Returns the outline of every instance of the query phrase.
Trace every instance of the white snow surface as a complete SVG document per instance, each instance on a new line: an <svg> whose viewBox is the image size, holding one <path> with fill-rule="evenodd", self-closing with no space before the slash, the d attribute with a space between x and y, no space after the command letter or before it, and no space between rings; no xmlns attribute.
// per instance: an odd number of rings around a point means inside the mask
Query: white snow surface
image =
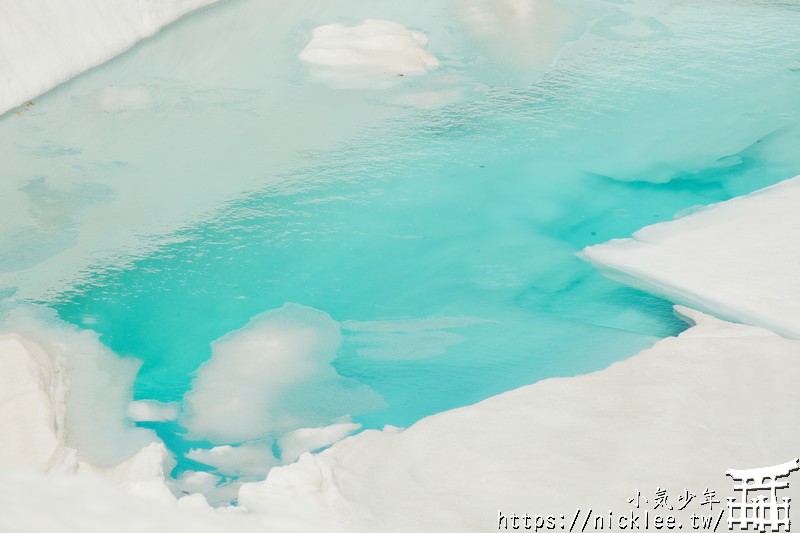
<svg viewBox="0 0 800 533"><path fill-rule="evenodd" d="M217 1L213 0L27 0L23 2L0 2L0 115L49 90L79 73L104 62L124 51L140 40L153 35L161 28L191 11Z"/></svg>
<svg viewBox="0 0 800 533"><path fill-rule="evenodd" d="M658 486L676 497L686 488L700 495L706 486L715 490L719 500L734 493L725 469L776 465L796 458L798 433L791 417L800 407L799 369L800 341L784 338L765 329L726 322L683 307L677 312L695 326L605 370L578 377L550 379L491 398L480 403L429 417L401 432L367 431L342 441L318 455L304 454L296 464L272 470L265 481L242 485L238 508L209 510L200 496L182 498L177 506L157 481L164 473L159 444L150 445L137 456L112 469L79 469L80 475L36 473L37 468L0 468L0 531L244 531L459 531L463 532L497 530L499 514L572 513L576 507L623 511L632 508L626 501L638 490L650 498ZM0 456L5 456L14 439L27 438L6 406L18 400L0 389L2 433ZM21 350L18 339L11 338L1 345L0 360L5 366L11 356L37 358L33 350ZM779 398L744 398L746 390L782 392ZM790 488L782 493L794 498L798 489ZM36 377L30 377L27 384L35 390Z"/></svg>
<svg viewBox="0 0 800 533"><path fill-rule="evenodd" d="M785 336L800 338L800 277L796 274L800 260L800 215L800 177L796 177L748 195L713 205L679 219L646 227L638 231L629 239L620 239L583 249L582 256L618 280L686 305L735 321L768 328Z"/></svg>

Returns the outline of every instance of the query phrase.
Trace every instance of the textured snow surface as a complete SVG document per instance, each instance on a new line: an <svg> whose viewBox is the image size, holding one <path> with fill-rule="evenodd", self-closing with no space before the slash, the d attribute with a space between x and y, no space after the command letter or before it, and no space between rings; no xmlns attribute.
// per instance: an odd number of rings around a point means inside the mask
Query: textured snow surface
<svg viewBox="0 0 800 533"><path fill-rule="evenodd" d="M401 432L368 431L344 440L318 455L304 454L296 464L271 470L266 481L243 485L237 507L210 511L200 495L179 499L177 506L162 485L164 448L154 443L120 465L109 469L79 468L80 475L51 474L45 478L32 463L26 471L4 469L0 475L0 528L4 531L258 531L270 527L283 531L495 531L499 509L507 514L573 512L576 507L621 511L630 508L626 501L638 490L647 495L660 486L674 494L711 487L720 496L732 493L725 469L775 465L795 458L798 433L791 417L800 407L800 390L795 385L800 377L800 341L783 338L765 329L725 322L685 308L677 308L678 313L695 326L677 337L668 338L632 358L590 375L547 380L497 396L478 404L432 416ZM8 405L19 400L0 389L0 421L5 438L0 444L0 456L6 457L15 440L46 434L40 430L20 431ZM1 345L0 360L4 370L22 358L33 364L42 354L35 348L22 349L18 338L8 336ZM765 409L761 401L743 401L743 390L781 390L781 398ZM212 486L217 479L207 474L192 474L182 481L188 486ZM19 386L34 390L42 384L22 373ZM784 493L795 497L795 488Z"/></svg>
<svg viewBox="0 0 800 533"><path fill-rule="evenodd" d="M586 248L582 253L584 257L619 280L673 300L732 320L767 328L793 338L800 338L800 278L797 273L800 262L800 176L745 196L713 205L679 219L646 227L638 231L629 239L621 239Z"/></svg>
<svg viewBox="0 0 800 533"><path fill-rule="evenodd" d="M154 34L162 27L191 11L217 0L27 0L23 2L0 2L0 115L49 90L79 73L104 62L127 49L140 40ZM136 95L123 95L124 100Z"/></svg>

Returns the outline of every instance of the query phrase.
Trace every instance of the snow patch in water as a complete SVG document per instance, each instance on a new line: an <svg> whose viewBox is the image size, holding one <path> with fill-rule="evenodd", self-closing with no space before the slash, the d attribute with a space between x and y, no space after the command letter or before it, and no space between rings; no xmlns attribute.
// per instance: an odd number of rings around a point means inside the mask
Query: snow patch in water
<svg viewBox="0 0 800 533"><path fill-rule="evenodd" d="M324 312L296 304L286 304L281 308L263 313L254 318L243 328L228 334L212 344L212 357L198 369L191 390L185 395L182 422L192 434L218 444L232 444L266 437L274 432L285 431L329 423L344 416L360 414L384 407L383 399L367 386L339 375L331 364L336 357L342 338L339 324Z"/></svg>
<svg viewBox="0 0 800 533"><path fill-rule="evenodd" d="M300 53L299 58L311 67L312 78L336 88L385 88L393 85L403 76L419 76L439 67L439 60L425 49L428 39L423 33L407 29L402 25L392 21L368 19L357 25L348 27L340 24L330 24L317 27L313 31L311 40Z"/></svg>

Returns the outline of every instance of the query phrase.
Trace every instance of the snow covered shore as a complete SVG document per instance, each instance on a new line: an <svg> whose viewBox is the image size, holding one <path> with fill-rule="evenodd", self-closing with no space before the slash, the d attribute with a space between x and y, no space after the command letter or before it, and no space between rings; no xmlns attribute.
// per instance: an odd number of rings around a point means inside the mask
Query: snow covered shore
<svg viewBox="0 0 800 533"><path fill-rule="evenodd" d="M24 2L5 2L0 5L0 115L49 90L79 73L104 62L124 51L140 40L153 35L161 28L193 10L212 3L217 0L70 0L58 2L47 0L28 0Z"/></svg>
<svg viewBox="0 0 800 533"><path fill-rule="evenodd" d="M620 239L587 248L582 252L582 256L618 280L686 305L735 321L765 327L786 336L800 339L800 279L797 274L797 266L800 262L800 220L797 216L797 207L800 203L800 177L796 177L751 194L710 206L683 218L646 227L638 231L629 239Z"/></svg>
<svg viewBox="0 0 800 533"><path fill-rule="evenodd" d="M721 498L734 492L724 470L780 464L797 456L798 431L788 420L799 409L800 341L783 338L765 329L725 322L684 307L676 311L694 326L679 336L665 339L635 357L590 375L547 380L497 396L478 404L432 416L399 433L369 431L347 439L318 455L304 454L296 464L272 470L265 481L242 486L238 510L211 511L194 498L180 500L178 507L157 490L158 469L153 446L115 472L82 469L82 475L42 477L35 461L22 471L4 470L0 478L0 525L4 531L132 531L145 524L149 531L201 531L213 523L217 531L248 531L271 526L286 531L496 531L500 516L573 513L576 508L623 512L632 507L626 502L638 489L649 499L657 488L669 490L674 503L685 488L697 495L709 487ZM8 416L18 399L4 386L0 400L4 436L0 457L8 457L15 440L37 436ZM4 338L0 354L4 372L14 361L39 359L42 353L14 337ZM146 504L108 485L110 481L158 501ZM780 391L780 398L747 399L742 396L748 391ZM47 388L47 381L34 377L19 379L33 390ZM46 393L35 404L49 413ZM209 524L198 524L204 515Z"/></svg>

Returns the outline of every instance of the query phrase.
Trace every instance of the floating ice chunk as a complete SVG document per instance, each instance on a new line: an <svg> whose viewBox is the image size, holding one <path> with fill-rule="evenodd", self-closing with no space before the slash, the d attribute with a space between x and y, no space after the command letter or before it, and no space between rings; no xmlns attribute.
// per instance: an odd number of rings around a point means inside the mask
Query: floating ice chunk
<svg viewBox="0 0 800 533"><path fill-rule="evenodd" d="M368 387L353 380L340 376L332 366L342 339L339 325L323 312L296 304L287 304L280 308L256 316L242 329L231 333L212 343L212 358L201 366L185 399L181 420L194 436L206 438L215 443L232 443L248 441L263 437L274 431L283 431L329 423L346 415L359 414L382 407L383 399Z"/></svg>
<svg viewBox="0 0 800 533"><path fill-rule="evenodd" d="M800 339L800 286L797 275L797 266L800 262L800 249L796 245L800 236L800 218L797 207L800 203L800 176L749 195L713 205L679 219L646 227L635 233L631 239L620 239L587 248L582 253L583 257L606 271L611 277L686 305L711 312L721 317L768 328L783 335Z"/></svg>
<svg viewBox="0 0 800 533"><path fill-rule="evenodd" d="M439 66L438 59L425 49L428 38L421 32L410 30L395 22L369 19L357 25L350 27L339 24L322 25L314 29L311 40L299 54L299 58L310 65L313 78L337 88L382 88L390 86L403 76L423 75Z"/></svg>
<svg viewBox="0 0 800 533"><path fill-rule="evenodd" d="M330 445L341 440L361 428L361 424L346 422L318 428L304 428L292 431L280 437L278 441L278 445L281 451L281 460L285 463L293 462L304 453L314 451Z"/></svg>
<svg viewBox="0 0 800 533"><path fill-rule="evenodd" d="M129 403L127 411L127 416L132 420L138 422L163 422L176 420L178 416L179 406L178 402L172 402L166 403L153 400L138 400Z"/></svg>

